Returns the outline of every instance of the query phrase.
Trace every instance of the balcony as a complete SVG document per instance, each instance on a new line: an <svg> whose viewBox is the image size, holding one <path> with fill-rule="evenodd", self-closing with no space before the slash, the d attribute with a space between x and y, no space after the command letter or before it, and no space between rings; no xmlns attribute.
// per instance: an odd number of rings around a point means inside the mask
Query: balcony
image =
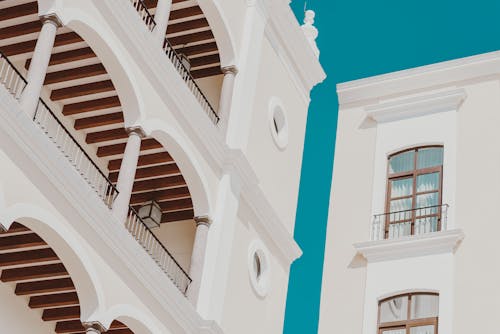
<svg viewBox="0 0 500 334"><path fill-rule="evenodd" d="M59 119L54 112L44 100L40 99L34 115L27 115L36 127L45 134L48 140L53 143L69 163L68 168L72 168L77 171L86 182L94 191L96 196L100 198L109 209L111 209L118 195L118 191L113 183L98 166L91 157ZM124 226L130 234L152 258L178 289L185 294L191 281L190 277L156 234L143 221L131 205L127 219L123 222ZM8 58L0 52L0 85L11 94L15 100L19 100L27 84L25 79Z"/></svg>
<svg viewBox="0 0 500 334"><path fill-rule="evenodd" d="M397 239L402 237L427 234L432 232L445 231L447 227L448 204L425 207L374 215L371 230L371 241L389 239Z"/></svg>

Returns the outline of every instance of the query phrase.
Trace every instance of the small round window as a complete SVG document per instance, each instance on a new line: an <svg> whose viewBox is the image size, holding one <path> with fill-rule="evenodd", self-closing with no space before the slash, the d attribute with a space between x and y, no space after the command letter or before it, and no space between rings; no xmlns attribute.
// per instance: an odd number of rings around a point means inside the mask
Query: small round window
<svg viewBox="0 0 500 334"><path fill-rule="evenodd" d="M258 296L262 297L266 296L269 288L270 276L270 269L267 250L263 244L260 240L255 240L250 244L249 251L248 261L249 273L251 284L254 290Z"/></svg>
<svg viewBox="0 0 500 334"><path fill-rule="evenodd" d="M280 100L276 98L272 98L269 104L269 120L271 133L274 140L279 149L284 150L288 143L288 124L285 111L283 106Z"/></svg>

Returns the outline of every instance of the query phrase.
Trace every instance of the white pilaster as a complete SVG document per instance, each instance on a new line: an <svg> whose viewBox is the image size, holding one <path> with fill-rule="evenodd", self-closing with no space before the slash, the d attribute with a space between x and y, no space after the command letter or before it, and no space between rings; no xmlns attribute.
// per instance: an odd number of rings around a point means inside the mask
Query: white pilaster
<svg viewBox="0 0 500 334"><path fill-rule="evenodd" d="M101 323L97 322L86 322L82 323L83 326L84 327L87 334L99 334L103 333L107 331Z"/></svg>
<svg viewBox="0 0 500 334"><path fill-rule="evenodd" d="M39 99L47 71L58 27L62 25L56 14L50 14L39 17L43 24L37 41L27 77L27 85L24 90L20 100L21 107L29 116L33 115L37 107Z"/></svg>
<svg viewBox="0 0 500 334"><path fill-rule="evenodd" d="M131 196L140 152L141 140L145 135L144 131L139 127L133 127L125 129L129 135L121 165L118 178L117 187L119 193L113 204L113 213L120 222L125 222L128 214L128 209Z"/></svg>
<svg viewBox="0 0 500 334"><path fill-rule="evenodd" d="M153 32L154 35L158 40L162 48L166 34L172 5L172 0L158 0L158 2L154 18L156 23L156 26Z"/></svg>
<svg viewBox="0 0 500 334"><path fill-rule="evenodd" d="M235 77L238 71L235 65L231 66L223 67L222 70L224 76L219 105L219 110L218 114L220 118L220 126L222 133L226 133L231 107L232 99L234 88Z"/></svg>
<svg viewBox="0 0 500 334"><path fill-rule="evenodd" d="M195 237L191 259L190 272L190 276L192 280L187 292L187 297L196 308L203 272L209 228L211 223L209 216L199 216L194 218L196 225L196 230Z"/></svg>

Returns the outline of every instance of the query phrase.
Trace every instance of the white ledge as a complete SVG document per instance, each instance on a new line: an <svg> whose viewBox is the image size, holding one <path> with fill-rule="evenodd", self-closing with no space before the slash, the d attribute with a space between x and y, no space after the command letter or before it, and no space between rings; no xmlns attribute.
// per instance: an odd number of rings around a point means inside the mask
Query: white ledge
<svg viewBox="0 0 500 334"><path fill-rule="evenodd" d="M389 122L412 118L441 112L454 111L458 110L467 96L466 91L462 88L442 92L403 99L380 104L367 106L365 109L367 113L367 118L370 118L378 123Z"/></svg>
<svg viewBox="0 0 500 334"><path fill-rule="evenodd" d="M464 232L460 229L452 229L454 230L436 232L414 236L408 236L395 239L390 239L357 243L353 245L357 252L363 256L369 262L377 262L391 260L395 260L412 257L424 256L445 253L454 253L465 236Z"/></svg>

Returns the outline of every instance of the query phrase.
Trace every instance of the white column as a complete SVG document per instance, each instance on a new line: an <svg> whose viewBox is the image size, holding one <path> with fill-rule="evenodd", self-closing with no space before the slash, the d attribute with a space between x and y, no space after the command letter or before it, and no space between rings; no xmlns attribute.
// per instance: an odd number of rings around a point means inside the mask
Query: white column
<svg viewBox="0 0 500 334"><path fill-rule="evenodd" d="M58 17L54 13L49 15L41 16L40 18L43 24L37 41L27 77L27 85L24 90L20 100L21 108L30 116L34 114L38 104L39 99L47 71L58 27L62 25Z"/></svg>
<svg viewBox="0 0 500 334"><path fill-rule="evenodd" d="M117 184L117 189L119 193L113 204L113 213L120 222L125 222L128 214L128 210L134 182L135 178L136 170L140 153L141 140L145 135L144 131L139 127L133 127L125 129L129 135L120 169Z"/></svg>
<svg viewBox="0 0 500 334"><path fill-rule="evenodd" d="M218 114L220 118L220 127L223 133L225 133L228 125L231 106L232 99L234 88L235 77L238 72L236 66L228 66L221 68L224 76L220 98L219 106L219 110Z"/></svg>
<svg viewBox="0 0 500 334"><path fill-rule="evenodd" d="M82 327L84 327L87 334L99 334L103 333L107 331L104 327L103 325L98 322L85 322L81 324L84 326Z"/></svg>
<svg viewBox="0 0 500 334"><path fill-rule="evenodd" d="M211 222L210 218L207 216L199 216L194 218L196 225L195 239L192 252L190 270L189 274L192 280L187 292L187 297L196 308L202 278L208 235Z"/></svg>
<svg viewBox="0 0 500 334"><path fill-rule="evenodd" d="M160 45L163 47L163 45L168 25L170 13L172 5L172 0L158 0L158 3L156 9L154 18L156 25L153 31L154 36L158 39Z"/></svg>

